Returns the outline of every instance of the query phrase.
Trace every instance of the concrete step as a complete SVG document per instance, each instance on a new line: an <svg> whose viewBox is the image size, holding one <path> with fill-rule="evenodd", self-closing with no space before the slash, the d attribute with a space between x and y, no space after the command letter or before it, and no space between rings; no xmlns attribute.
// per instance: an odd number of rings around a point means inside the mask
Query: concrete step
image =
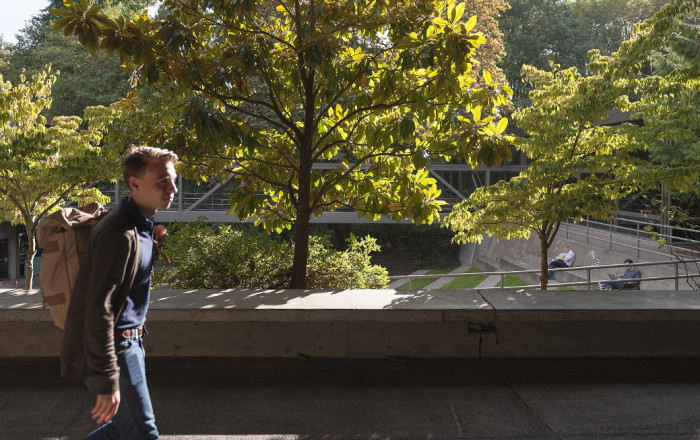
<svg viewBox="0 0 700 440"><path fill-rule="evenodd" d="M480 269L484 271L489 272L500 271L501 267L498 262L485 257L477 257L475 260L475 266Z"/></svg>

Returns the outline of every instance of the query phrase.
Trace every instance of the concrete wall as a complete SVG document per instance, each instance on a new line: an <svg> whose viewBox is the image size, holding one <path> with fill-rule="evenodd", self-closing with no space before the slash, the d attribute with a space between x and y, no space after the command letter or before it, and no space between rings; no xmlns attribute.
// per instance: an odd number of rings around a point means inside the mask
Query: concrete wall
<svg viewBox="0 0 700 440"><path fill-rule="evenodd" d="M390 356L421 358L574 357L700 357L697 336L700 332L700 296L691 291L594 292L576 291L529 291L523 292L434 290L400 291L384 290L316 292L310 291L156 291L149 315L145 343L149 356L250 357L376 358ZM0 308L0 357L53 357L59 355L62 331L54 327L49 312L41 313L35 294L19 295Z"/></svg>
<svg viewBox="0 0 700 440"><path fill-rule="evenodd" d="M300 320L204 320L200 312L183 319L183 313L151 314L145 344L149 356L240 357L294 357L303 356L329 358L377 358L389 356L418 358L585 357L700 357L700 346L697 342L700 326L697 314L676 319L663 319L640 315L620 319L621 314L590 313L502 312L494 319L484 314L472 315L473 319L418 321L392 320L366 312L367 317L359 320L306 321ZM0 357L54 357L59 355L62 332L47 321L35 322L32 318L14 322L0 321Z"/></svg>

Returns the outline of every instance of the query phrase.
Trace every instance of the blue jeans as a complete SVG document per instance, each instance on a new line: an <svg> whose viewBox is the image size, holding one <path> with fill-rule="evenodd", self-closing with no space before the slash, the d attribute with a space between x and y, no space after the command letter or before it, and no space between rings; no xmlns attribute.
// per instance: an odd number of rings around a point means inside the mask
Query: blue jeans
<svg viewBox="0 0 700 440"><path fill-rule="evenodd" d="M640 290L639 286L634 284L625 284L625 281L622 281L618 282L614 282L603 284L602 283L601 288L605 289L616 290Z"/></svg>
<svg viewBox="0 0 700 440"><path fill-rule="evenodd" d="M551 269L556 268L564 268L569 267L565 261L558 259L551 261L551 263L547 266ZM548 273L548 277L552 279L553 273L554 272L550 271Z"/></svg>
<svg viewBox="0 0 700 440"><path fill-rule="evenodd" d="M600 286L604 289L609 290L622 290L624 285L623 282L613 282L615 283L609 283L603 284Z"/></svg>
<svg viewBox="0 0 700 440"><path fill-rule="evenodd" d="M159 438L149 392L146 381L145 354L142 338L136 337L115 342L115 347L120 374L119 384L121 399L117 413L111 421L101 426L89 435L85 440L130 440L155 439ZM93 377L86 379L86 384L91 391L97 394L97 380Z"/></svg>

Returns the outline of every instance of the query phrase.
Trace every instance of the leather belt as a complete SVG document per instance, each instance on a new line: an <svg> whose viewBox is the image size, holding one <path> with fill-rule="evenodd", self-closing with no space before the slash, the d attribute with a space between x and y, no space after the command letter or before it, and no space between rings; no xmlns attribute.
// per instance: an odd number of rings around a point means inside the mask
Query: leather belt
<svg viewBox="0 0 700 440"><path fill-rule="evenodd" d="M139 327L134 329L128 329L121 331L115 331L115 339L120 340L130 339L134 337L143 337L143 327Z"/></svg>

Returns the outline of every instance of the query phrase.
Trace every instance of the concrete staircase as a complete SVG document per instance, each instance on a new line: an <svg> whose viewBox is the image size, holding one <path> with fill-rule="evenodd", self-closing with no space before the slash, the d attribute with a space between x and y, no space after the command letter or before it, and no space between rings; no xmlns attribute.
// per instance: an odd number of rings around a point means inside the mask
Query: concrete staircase
<svg viewBox="0 0 700 440"><path fill-rule="evenodd" d="M576 235L586 228L569 225L568 229L561 230L549 251L548 262L561 252L564 245L569 245L576 254L574 267L589 266L593 264L593 255L600 260L600 265L620 264L630 257L635 263L673 261L673 255L658 255L664 250L653 244L640 244L639 249L633 249L626 246L637 246L636 240L629 238L613 236L613 243L603 241L610 238L591 236L586 243L585 237ZM536 236L525 239L497 241L493 238L485 237L481 244L464 244L460 254L462 264L475 266L485 271L514 270L539 270L539 240ZM585 270L578 271L558 272L550 285L569 282L586 282L587 274ZM675 272L674 266L669 264L642 268L642 277L673 276ZM674 289L674 280L642 281L641 289L669 290ZM598 285L597 280L608 280L607 272L623 274L624 269L623 268L591 270L592 288ZM517 276L530 284L539 284L539 274L523 274ZM689 289L688 283L681 282L682 288ZM697 267L693 266L691 270L697 271ZM681 269L680 273L686 273Z"/></svg>

